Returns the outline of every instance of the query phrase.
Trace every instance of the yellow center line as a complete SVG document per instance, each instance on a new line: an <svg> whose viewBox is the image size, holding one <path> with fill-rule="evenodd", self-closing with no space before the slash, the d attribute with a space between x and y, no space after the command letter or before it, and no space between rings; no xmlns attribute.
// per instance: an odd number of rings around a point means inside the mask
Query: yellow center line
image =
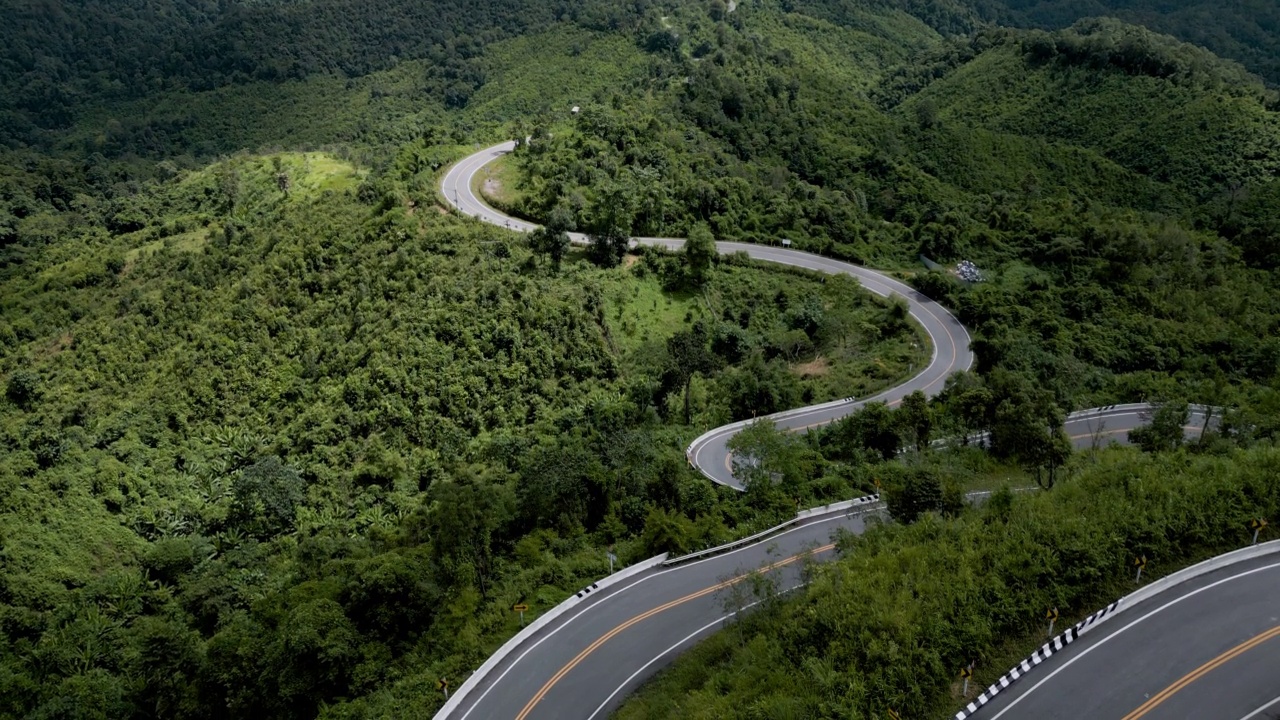
<svg viewBox="0 0 1280 720"><path fill-rule="evenodd" d="M1191 672L1148 700L1142 705L1124 717L1123 720L1137 720L1143 716L1188 685L1234 658L1267 641L1280 635L1280 626L1277 626L1227 651Z"/></svg>
<svg viewBox="0 0 1280 720"><path fill-rule="evenodd" d="M814 555L834 549L836 544L832 543L809 551L800 553L778 561L753 572L731 579L689 594L642 613L624 622L603 635L582 651L548 680L518 714L516 720L524 720L533 709L558 682L598 648L617 635L640 622L672 608L736 584L755 574L762 574L790 564L808 555Z"/></svg>
<svg viewBox="0 0 1280 720"><path fill-rule="evenodd" d="M952 348L953 360L953 364L958 351L958 345L947 324L942 318L940 318L930 310L929 314L940 323L947 335ZM936 379L924 388L926 392L939 383L945 380L949 373Z"/></svg>

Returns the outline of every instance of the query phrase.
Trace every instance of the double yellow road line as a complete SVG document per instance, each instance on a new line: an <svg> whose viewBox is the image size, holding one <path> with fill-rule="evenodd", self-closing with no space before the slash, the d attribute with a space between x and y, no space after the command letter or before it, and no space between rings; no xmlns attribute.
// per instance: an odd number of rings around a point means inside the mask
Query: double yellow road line
<svg viewBox="0 0 1280 720"><path fill-rule="evenodd" d="M1242 643L1197 668L1148 700L1142 705L1124 717L1123 720L1137 720L1189 685L1220 666L1271 639L1280 636L1280 626L1277 626Z"/></svg>
<svg viewBox="0 0 1280 720"><path fill-rule="evenodd" d="M807 556L820 554L834 549L836 544L832 543L785 558L752 572L710 586L646 611L620 624L597 639L559 670L552 678L547 681L517 715L516 720L525 720L531 711L542 701L545 696L560 680L600 647L619 634L645 620L675 607L737 584L754 575L763 574L791 564Z"/></svg>

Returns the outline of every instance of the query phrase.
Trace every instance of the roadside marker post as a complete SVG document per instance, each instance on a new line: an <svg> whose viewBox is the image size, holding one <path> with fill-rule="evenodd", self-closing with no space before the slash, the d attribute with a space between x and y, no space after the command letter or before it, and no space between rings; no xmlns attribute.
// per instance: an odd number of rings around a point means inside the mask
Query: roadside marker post
<svg viewBox="0 0 1280 720"><path fill-rule="evenodd" d="M513 606L513 610L519 613L520 617L520 622L522 628L525 624L524 617L524 613L529 609L527 604L517 604Z"/></svg>
<svg viewBox="0 0 1280 720"><path fill-rule="evenodd" d="M609 562L609 574L612 575L614 571L614 565L617 560L617 557L614 551L615 547L612 543L609 547L607 554Z"/></svg>
<svg viewBox="0 0 1280 720"><path fill-rule="evenodd" d="M1252 545L1256 545L1257 544L1260 531L1267 526L1267 520L1260 518L1251 521L1250 526L1253 531Z"/></svg>
<svg viewBox="0 0 1280 720"><path fill-rule="evenodd" d="M447 700L449 695L448 690L449 683L447 678L440 678L437 683L437 687L443 692L445 700Z"/></svg>
<svg viewBox="0 0 1280 720"><path fill-rule="evenodd" d="M1141 574L1147 562L1147 557L1144 555L1134 559L1134 565L1137 569L1135 580L1135 583L1140 583Z"/></svg>
<svg viewBox="0 0 1280 720"><path fill-rule="evenodd" d="M1054 625L1059 616L1058 608L1054 607L1048 610L1045 617L1049 620L1048 635L1052 639L1053 633Z"/></svg>
<svg viewBox="0 0 1280 720"><path fill-rule="evenodd" d="M972 676L974 663L972 661L969 665L961 670L961 674L963 681L962 697L967 699L968 693L969 680Z"/></svg>

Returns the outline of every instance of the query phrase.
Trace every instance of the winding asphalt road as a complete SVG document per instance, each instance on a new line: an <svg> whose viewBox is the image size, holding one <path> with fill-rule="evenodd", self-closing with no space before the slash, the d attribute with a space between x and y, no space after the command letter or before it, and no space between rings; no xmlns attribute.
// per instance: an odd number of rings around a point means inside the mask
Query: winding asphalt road
<svg viewBox="0 0 1280 720"><path fill-rule="evenodd" d="M1280 715L1280 560L1274 554L1225 567L1181 584L1125 610L1053 656L971 716L975 720L1075 720L1082 717L1130 720L1272 720Z"/></svg>
<svg viewBox="0 0 1280 720"><path fill-rule="evenodd" d="M630 692L698 640L715 631L741 607L754 602L746 577L765 577L778 592L793 589L802 583L801 567L807 558L824 559L833 552L832 533L839 528L860 533L864 517L841 511L811 519L765 541L707 559L669 568L653 568L593 595L521 643L439 718L465 719L604 718ZM972 364L968 332L947 310L897 280L866 268L784 248L724 242L717 244L719 252L744 252L756 259L856 277L869 291L885 296L896 294L906 299L912 316L930 336L934 350L930 364L908 382L870 398L842 400L772 415L782 428L797 430L833 422L873 399L894 403L916 389L932 395L940 390L947 376ZM510 141L472 154L449 170L442 183L443 196L463 214L522 233L538 226L506 215L486 205L471 189L474 177L484 165L515 147ZM1125 405L1073 413L1065 426L1077 447L1127 441L1127 431L1145 423L1146 405ZM689 461L715 482L735 487L726 442L744 422L709 431L688 447ZM673 238L636 238L634 242L677 249L684 241ZM1187 432L1196 432L1203 418L1194 413ZM572 242L586 243L585 235L570 234Z"/></svg>
<svg viewBox="0 0 1280 720"><path fill-rule="evenodd" d="M739 610L759 600L754 583L743 581L760 569L777 593L800 585L806 558L825 559L833 553L832 533L838 526L860 533L863 517L836 513L799 526L766 541L689 564L647 571L594 595L552 623L505 658L449 717L457 719L596 719L606 717L632 691L680 653L719 628Z"/></svg>

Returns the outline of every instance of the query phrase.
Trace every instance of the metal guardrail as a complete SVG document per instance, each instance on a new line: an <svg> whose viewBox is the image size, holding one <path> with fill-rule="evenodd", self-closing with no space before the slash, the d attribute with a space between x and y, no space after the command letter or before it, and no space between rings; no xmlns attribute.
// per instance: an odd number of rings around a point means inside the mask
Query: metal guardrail
<svg viewBox="0 0 1280 720"><path fill-rule="evenodd" d="M792 518L780 524L754 534L726 544L665 560L661 563L665 568L726 552L755 543L782 530L802 523L808 520L837 512L844 512L856 507L870 506L879 502L879 495L870 495L800 511Z"/></svg>
<svg viewBox="0 0 1280 720"><path fill-rule="evenodd" d="M582 602L592 592L601 590L654 567L666 559L668 554L665 553L620 570L584 588L544 613L506 642L485 661L454 693L434 716L432 720L446 720L450 715L458 710L464 701L487 676L510 654L549 624Z"/></svg>

